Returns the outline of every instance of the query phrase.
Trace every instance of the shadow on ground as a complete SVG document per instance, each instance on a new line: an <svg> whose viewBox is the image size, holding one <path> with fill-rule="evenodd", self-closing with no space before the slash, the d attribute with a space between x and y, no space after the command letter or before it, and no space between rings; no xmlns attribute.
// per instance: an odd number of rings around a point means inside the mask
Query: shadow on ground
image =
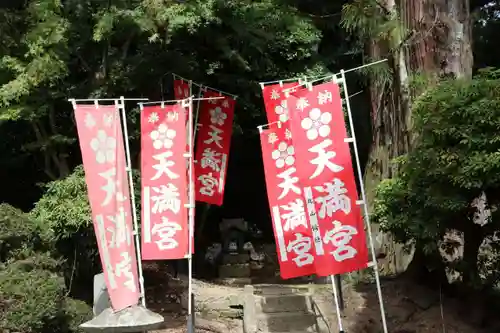
<svg viewBox="0 0 500 333"><path fill-rule="evenodd" d="M444 295L439 289L435 290L419 285L403 277L395 277L391 278L383 278L381 282L382 293L388 329L389 333L435 333L439 332L450 333L500 333L500 320L493 320L489 317L487 325L485 319L488 315L483 313L484 305L476 302L469 304L461 300ZM345 306L342 316L345 333L383 333L383 328L381 321L380 305L375 282L365 283L347 283L344 278L343 291ZM320 293L332 294L330 285L316 279L306 278L287 280L282 280L270 272L262 271L252 277L252 283L261 283L274 284L273 288L290 288L286 285L308 284L312 283L315 287L319 287ZM326 300L324 297L323 312L318 318L325 318L329 325L330 332L337 333L338 329L333 298ZM302 331L299 327L297 331Z"/></svg>
<svg viewBox="0 0 500 333"><path fill-rule="evenodd" d="M459 300L446 297L439 291L420 286L403 278L382 279L382 291L388 327L388 331L392 333L419 333L434 332L457 333L491 333L499 331L499 326L488 328L479 328L478 324L470 321L476 321L472 318L473 310L470 304L463 304ZM352 288L346 287L344 292L346 300L346 307L344 313L344 320L347 332L366 333L376 333L383 332L381 321L380 307L375 283L361 283Z"/></svg>
<svg viewBox="0 0 500 333"><path fill-rule="evenodd" d="M146 302L147 308L165 317L165 325L161 328L180 328L186 326L185 311L182 309L181 300L182 287L176 287L172 282L172 273L170 267L164 263L160 262L152 262L148 263L143 263L143 267L145 286Z"/></svg>
<svg viewBox="0 0 500 333"><path fill-rule="evenodd" d="M481 310L485 305L466 304L462 301L442 295L439 291L420 286L402 277L397 278L386 278L382 280L382 292L389 333L495 333L500 332L500 324L489 322L487 328L481 317ZM314 323L304 319L298 320L298 316L293 315L270 319L265 318L263 325L267 330L263 332L304 332L321 323L322 318L327 322L332 333L338 332L334 303L332 298L330 285L312 278L282 280L276 272L276 261L272 257L263 268L252 272L251 282L262 290L262 285L266 286L277 296L258 301L262 312L281 312L275 309L283 306L290 309L292 313L306 312L312 301L295 289L297 285L319 287L318 292L325 294L322 313ZM178 285L178 280L171 277L176 274L163 262L152 262L144 264L144 274L148 308L164 316L166 321L165 326L169 332L185 332L186 318L180 298L185 287ZM345 308L342 314L345 333L383 333L377 290L375 283L347 283L344 278L343 289ZM243 289L200 283L195 288L211 290L206 298L208 305L213 305L227 297L230 292L237 296ZM230 332L240 332L239 327L226 330ZM214 310L219 317L222 312ZM285 293L288 297L279 297Z"/></svg>

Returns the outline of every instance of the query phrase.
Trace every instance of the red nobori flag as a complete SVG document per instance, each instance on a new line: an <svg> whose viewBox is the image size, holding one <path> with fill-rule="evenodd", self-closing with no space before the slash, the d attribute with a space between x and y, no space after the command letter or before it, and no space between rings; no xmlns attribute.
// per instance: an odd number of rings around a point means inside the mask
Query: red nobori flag
<svg viewBox="0 0 500 333"><path fill-rule="evenodd" d="M179 100L187 98L190 96L190 83L183 80L180 80L176 79L173 84L174 88L174 96L176 100Z"/></svg>
<svg viewBox="0 0 500 333"><path fill-rule="evenodd" d="M290 89L298 85L294 82L292 83L287 83L271 85L264 86L262 91L264 102L268 123L274 123L278 121L285 123L289 120L288 112L288 108L287 101L284 90L290 91Z"/></svg>
<svg viewBox="0 0 500 333"><path fill-rule="evenodd" d="M137 261L133 236L132 219L124 145L119 113L117 106L74 105L74 109L88 193L101 261L108 291L113 309L118 311L138 303L140 295L137 274Z"/></svg>
<svg viewBox="0 0 500 333"><path fill-rule="evenodd" d="M358 197L349 146L345 139L347 138L339 86L333 83L325 83L309 89L302 89L293 93L288 99L290 110L290 127L297 156L300 156L300 161L297 165L297 174L304 189L304 197L311 227L315 239L316 263L316 274L320 276L350 272L367 267L368 257L364 227L360 209L357 203Z"/></svg>
<svg viewBox="0 0 500 333"><path fill-rule="evenodd" d="M188 232L187 213L185 207L187 200L187 181L185 168L186 164L184 155L186 144L186 132L184 114L184 109L178 104L173 105L159 106L145 106L141 112L141 150L142 224L142 256L144 260L173 259L180 259L186 256L188 248Z"/></svg>
<svg viewBox="0 0 500 333"><path fill-rule="evenodd" d="M195 182L196 200L220 206L223 202L225 181L227 172L228 158L230 147L234 114L235 100L225 95L225 99L203 100L200 108L199 125L200 126L197 134L197 139L195 159ZM204 98L216 97L222 96L218 93L209 90L204 93Z"/></svg>
<svg viewBox="0 0 500 333"><path fill-rule="evenodd" d="M285 279L302 276L312 275L316 271L314 259L314 242L305 211L305 204L296 170L297 156L287 131L284 127L272 124L269 129L262 130L260 136L268 197L277 249L281 277Z"/></svg>
<svg viewBox="0 0 500 333"><path fill-rule="evenodd" d="M174 98L177 100L181 100L190 97L191 91L191 85L190 83L183 80L176 79L173 84L174 88ZM186 126L187 127L188 118L187 109L184 109L184 114L185 118ZM186 142L188 141L186 138ZM186 132L187 134L187 129Z"/></svg>

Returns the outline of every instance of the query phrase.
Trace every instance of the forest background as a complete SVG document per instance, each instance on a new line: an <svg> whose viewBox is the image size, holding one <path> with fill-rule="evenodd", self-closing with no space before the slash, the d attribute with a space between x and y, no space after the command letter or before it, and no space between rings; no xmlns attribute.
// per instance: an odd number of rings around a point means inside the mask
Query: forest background
<svg viewBox="0 0 500 333"><path fill-rule="evenodd" d="M496 236L500 227L500 71L500 49L495 41L500 31L500 4L496 1L466 0L183 0L5 0L0 3L0 202L0 328L26 332L31 331L73 332L89 315L93 275L101 270L88 205L72 108L67 99L123 96L146 97L155 100L172 97L172 73L238 95L224 206L197 215L196 243L201 248L210 242L207 226L223 217L242 217L257 224L271 240L272 234L256 125L266 123L259 81L333 73L379 59L389 59L386 63L348 74L347 79L367 190L376 230L378 254L384 275L406 273L418 283L426 281L471 300L491 305L500 301L497 291L500 274L500 242ZM134 169L139 167L138 107L129 103L127 116ZM251 206L244 198L253 197Z"/></svg>

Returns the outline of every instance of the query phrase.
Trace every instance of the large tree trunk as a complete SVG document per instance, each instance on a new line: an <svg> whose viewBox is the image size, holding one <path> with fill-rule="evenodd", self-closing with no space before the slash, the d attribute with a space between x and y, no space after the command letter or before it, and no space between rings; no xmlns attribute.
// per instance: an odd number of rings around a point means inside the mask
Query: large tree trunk
<svg viewBox="0 0 500 333"><path fill-rule="evenodd" d="M411 147L411 100L418 92L409 89L411 76L418 73L431 82L437 78L445 76L468 77L472 75L471 25L469 0L384 0L379 2L384 7L389 19L400 19L405 34L396 34L389 40L373 43L369 46L371 57L376 58L389 57L389 64L392 70L392 83L383 85L372 82L371 89L373 141L365 173L365 185L367 189L368 202L373 202L375 188L382 179L392 177L397 170L390 164L392 159L408 152ZM403 253L401 246L394 243L390 236L381 234L374 225L378 253L385 253L385 259L380 262L381 269L388 273L398 273L404 271L411 260L411 255Z"/></svg>

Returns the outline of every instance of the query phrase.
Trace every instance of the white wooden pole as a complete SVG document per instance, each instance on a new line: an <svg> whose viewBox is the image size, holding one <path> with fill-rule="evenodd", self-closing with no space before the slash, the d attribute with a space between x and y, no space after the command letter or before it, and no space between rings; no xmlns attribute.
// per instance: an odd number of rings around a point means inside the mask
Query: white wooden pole
<svg viewBox="0 0 500 333"><path fill-rule="evenodd" d="M269 81L259 82L259 83L262 88L263 89L265 85L272 84L287 82L299 81L302 77L296 77L294 78L284 79ZM380 60L361 65L344 71L344 73L354 71L375 65L383 63L388 61L388 59L384 59ZM316 76L305 77L304 80L306 83L308 79L315 80L320 80L328 78L332 76L333 75L337 75L341 73L336 73L338 74L332 74ZM300 81L298 85L301 85Z"/></svg>
<svg viewBox="0 0 500 333"><path fill-rule="evenodd" d="M189 150L185 156L187 156L189 168L189 185L188 194L189 202L187 206L188 210L188 229L189 227L188 240L188 333L194 333L195 329L193 326L194 322L193 299L192 295L193 293L193 263L192 252L194 229L195 208L194 185L193 150L193 99L192 96L183 101L183 106L186 107L185 103L188 103L188 138Z"/></svg>
<svg viewBox="0 0 500 333"><path fill-rule="evenodd" d="M339 302L339 295L335 281L335 275L331 275L330 278L332 286L335 302L336 311L337 319L338 323L339 333L344 333L340 307Z"/></svg>
<svg viewBox="0 0 500 333"><path fill-rule="evenodd" d="M230 96L234 98L235 100L237 97L238 96L224 91L222 90L207 86L207 85L197 83L187 79L181 76L174 73L172 73L174 79L179 79L184 81L189 82L191 81L191 84L196 86L205 88L221 93L221 94Z"/></svg>
<svg viewBox="0 0 500 333"><path fill-rule="evenodd" d="M138 222L136 205L134 191L134 186L132 174L132 170L130 152L129 142L128 137L128 130L126 118L125 105L125 99L122 95L120 98L119 104L117 99L115 103L119 109L120 107L122 120L126 157L126 170L128 174L130 197L132 207L132 215L134 227L134 231L133 232L136 245L137 262L138 268L141 299L142 304L145 308L146 303L143 272L142 263L141 248L140 237L138 227Z"/></svg>
<svg viewBox="0 0 500 333"><path fill-rule="evenodd" d="M378 266L371 229L371 225L370 221L365 192L359 156L352 115L345 76L345 71L341 70L340 72L344 95L344 102L346 106L348 116L351 135L352 140L349 140L353 145L360 188L362 203L363 201L364 218L367 228L367 234L369 239L369 243L375 277L381 316L384 333L388 333L388 331L384 306ZM338 82L340 80L334 80Z"/></svg>
<svg viewBox="0 0 500 333"><path fill-rule="evenodd" d="M213 100L213 98L202 98L204 89L202 86L199 86L198 98L194 99L195 100L197 101L196 112L194 119L194 131L192 141L193 139L193 145L195 144L194 139L195 141L196 137L198 130L198 122L200 109L201 101L204 100ZM224 98L224 97L221 96L221 98ZM216 98L219 99L221 99L220 98Z"/></svg>

